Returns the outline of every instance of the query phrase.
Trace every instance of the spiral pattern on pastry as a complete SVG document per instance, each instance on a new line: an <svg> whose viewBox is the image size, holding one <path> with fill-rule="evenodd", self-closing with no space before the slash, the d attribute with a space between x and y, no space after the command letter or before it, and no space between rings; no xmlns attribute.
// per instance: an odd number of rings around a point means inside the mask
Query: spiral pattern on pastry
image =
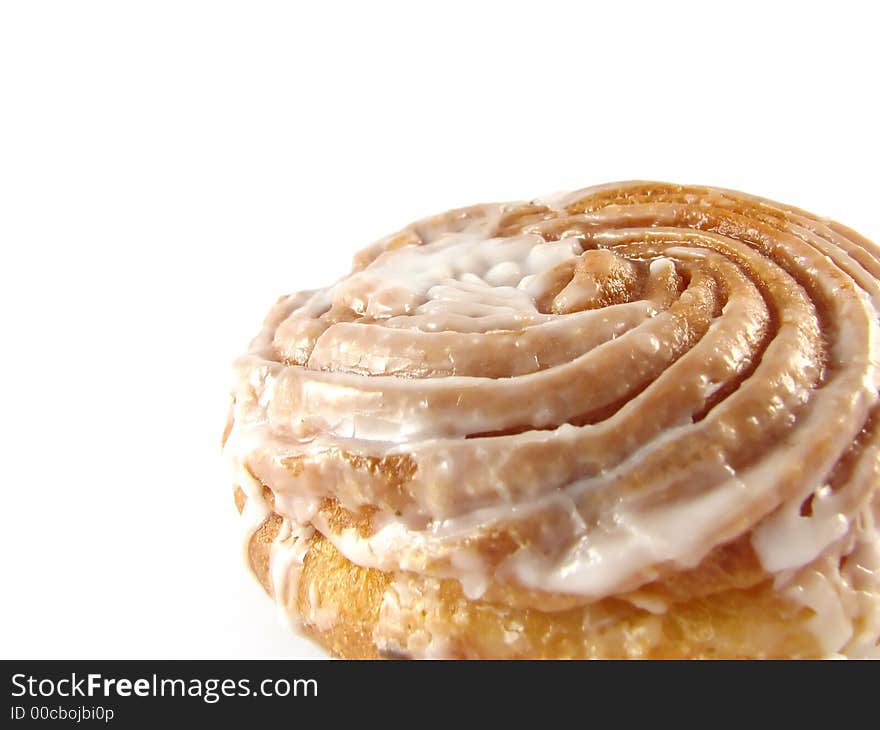
<svg viewBox="0 0 880 730"><path fill-rule="evenodd" d="M673 600L682 580L735 547L753 557L756 579L771 578L774 590L804 607L819 655L871 653L880 634L876 514L880 436L878 428L880 260L876 246L839 224L761 198L713 188L637 182L596 187L530 202L473 206L418 222L358 253L351 273L330 287L281 298L246 356L237 361L229 443L252 531L273 512L284 521L267 556L269 589L292 614L303 613L295 577L316 535L357 567L433 581L457 581L465 599L527 611L568 612L614 597L640 605ZM375 644L382 644L381 616L373 628Z"/></svg>

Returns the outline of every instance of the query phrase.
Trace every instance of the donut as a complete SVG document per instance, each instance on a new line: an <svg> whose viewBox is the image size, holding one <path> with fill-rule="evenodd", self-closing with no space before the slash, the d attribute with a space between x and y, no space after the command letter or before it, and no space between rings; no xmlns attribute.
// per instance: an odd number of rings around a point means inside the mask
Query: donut
<svg viewBox="0 0 880 730"><path fill-rule="evenodd" d="M350 273L330 286L280 297L245 354L235 361L230 414L223 440L244 532L243 558L292 627L343 659L811 658L880 656L880 368L880 248L839 223L753 195L710 187L638 181L608 184L524 202L473 205L416 222L358 252Z"/></svg>

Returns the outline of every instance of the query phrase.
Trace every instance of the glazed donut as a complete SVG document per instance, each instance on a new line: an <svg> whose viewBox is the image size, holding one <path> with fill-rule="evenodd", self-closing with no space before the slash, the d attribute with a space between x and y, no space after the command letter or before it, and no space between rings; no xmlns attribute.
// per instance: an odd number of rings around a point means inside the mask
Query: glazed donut
<svg viewBox="0 0 880 730"><path fill-rule="evenodd" d="M525 202L477 205L417 222L357 253L351 273L329 287L281 297L234 371L233 404L224 440L246 533L245 555L254 573L294 626L342 658L800 658L877 656L880 633L880 405L880 249L848 228L786 205L719 188L628 181Z"/></svg>

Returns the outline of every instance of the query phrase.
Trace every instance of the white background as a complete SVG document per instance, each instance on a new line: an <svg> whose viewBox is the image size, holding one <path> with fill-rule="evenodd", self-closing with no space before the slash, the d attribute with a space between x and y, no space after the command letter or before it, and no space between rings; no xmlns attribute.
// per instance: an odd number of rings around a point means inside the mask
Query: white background
<svg viewBox="0 0 880 730"><path fill-rule="evenodd" d="M283 292L327 284L345 272L353 251L416 217L479 201L529 198L562 189L634 177L715 184L779 199L837 219L878 241L878 24L867 3L558 3L493 3L173 2L32 2L0 4L0 310L2 314L2 502L0 506L0 657L281 657L321 655L279 625L272 606L239 561L236 514L218 444L227 408L228 364L255 332L268 306Z"/></svg>

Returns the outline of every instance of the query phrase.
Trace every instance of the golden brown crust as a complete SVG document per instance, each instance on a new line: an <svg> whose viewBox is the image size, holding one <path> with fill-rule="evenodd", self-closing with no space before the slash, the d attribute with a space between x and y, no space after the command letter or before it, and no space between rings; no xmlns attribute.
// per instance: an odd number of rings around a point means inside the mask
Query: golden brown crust
<svg viewBox="0 0 880 730"><path fill-rule="evenodd" d="M438 581L407 573L392 574L351 564L320 532L311 536L297 593L297 605L305 632L338 657L352 659L409 658L406 643L419 636L426 642L442 635L444 657L478 659L541 659L634 658L657 659L706 658L763 658L818 657L822 653L804 624L813 613L773 590L771 578L762 571L747 540L739 540L715 550L696 568L651 584L628 597L604 599L580 608L552 612L484 600L468 601L456 580ZM414 601L401 612L399 645L377 645L373 635L387 596L392 595L399 584ZM272 595L268 576L269 552L282 520L274 511L253 535L248 549L252 568L266 591ZM331 606L335 617L331 626L320 626L309 618ZM632 600L660 606L659 601L669 602L665 611L657 614L633 604ZM236 488L235 501L240 511L246 502L243 492Z"/></svg>

